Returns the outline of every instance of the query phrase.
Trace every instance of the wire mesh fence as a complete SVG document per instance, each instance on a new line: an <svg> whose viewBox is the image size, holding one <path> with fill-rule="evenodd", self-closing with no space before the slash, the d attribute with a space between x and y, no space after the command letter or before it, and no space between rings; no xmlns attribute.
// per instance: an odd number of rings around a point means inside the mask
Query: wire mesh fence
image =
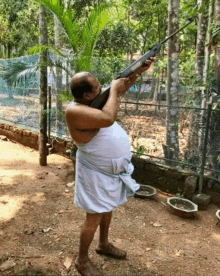
<svg viewBox="0 0 220 276"><path fill-rule="evenodd" d="M170 165L178 167L185 170L189 170L198 173L208 175L216 179L220 179L220 110L214 110L211 104L206 108L177 107L178 111L177 115L178 141L179 146L178 159L174 160L169 157L166 152L167 142L166 136L167 134L167 106L165 100L160 104L156 104L144 98L138 102L134 100L134 93L127 93L126 97L121 99L120 104L117 121L127 132L129 136L133 154L142 158L154 161L161 164ZM28 89L29 93L21 95L15 91L12 99L9 99L7 94L3 93L0 87L0 118L1 122L8 123L39 132L39 97L36 89ZM49 87L48 92L48 136L61 137L71 139L68 132L64 117L64 111L68 102L63 103L62 112L62 116L57 116L57 98L56 91Z"/></svg>
<svg viewBox="0 0 220 276"><path fill-rule="evenodd" d="M167 113L168 107L165 102L161 105L151 103L141 102L137 103L129 101L122 101L121 104L118 120L123 126L129 134L131 142L132 150L135 155L167 165L173 164L175 166L185 170L189 170L204 175L202 174L208 175L216 179L220 180L220 110L214 110L211 104L206 108L199 108L185 107L181 106L177 107L177 119L178 137L177 137L179 149L177 161L170 159L166 152L167 144Z"/></svg>
<svg viewBox="0 0 220 276"><path fill-rule="evenodd" d="M162 164L175 166L185 170L190 170L203 176L204 174L209 175L215 179L220 180L220 110L216 109L209 105L205 108L186 107L191 100L192 91L195 87L187 81L187 85L178 86L178 92L180 100L177 110L176 121L177 133L178 149L173 149L170 145L167 136L168 123L167 116L169 108L166 104L165 80L157 78L152 75L148 75L143 78L134 84L121 100L120 107L117 120L128 133L130 140L133 154L142 158L152 160ZM15 86L9 86L0 76L0 118L1 122L9 123L15 125L35 131L39 131L39 114L40 110L39 99L38 76L37 73L27 78L23 77L19 83ZM48 132L48 137L52 136L57 137L70 138L64 117L64 111L68 101L62 103L62 108L58 96L58 90L55 85L55 76L53 68L49 68L48 75L48 110L47 114ZM36 65L38 58L37 56L19 58L19 64L26 63ZM64 81L62 91L69 91L68 82L65 74L63 77ZM172 155L173 151L179 151L174 153L178 158L173 159ZM0 59L0 64L5 65L6 61ZM16 63L16 60L10 62Z"/></svg>

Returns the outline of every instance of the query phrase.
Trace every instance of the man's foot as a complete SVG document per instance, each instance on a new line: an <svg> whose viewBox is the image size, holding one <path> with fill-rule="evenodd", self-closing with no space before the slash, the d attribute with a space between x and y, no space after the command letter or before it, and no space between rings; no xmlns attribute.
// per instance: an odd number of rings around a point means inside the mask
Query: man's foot
<svg viewBox="0 0 220 276"><path fill-rule="evenodd" d="M91 262L92 261L88 259L86 262L82 262L82 263L78 261L78 257L75 261L75 266L78 272L83 276L104 276L104 274Z"/></svg>
<svg viewBox="0 0 220 276"><path fill-rule="evenodd" d="M106 246L108 247L100 248L98 247L96 250L97 253L101 255L105 255L118 259L125 259L127 254L126 251L124 251L114 246L114 245L110 243Z"/></svg>

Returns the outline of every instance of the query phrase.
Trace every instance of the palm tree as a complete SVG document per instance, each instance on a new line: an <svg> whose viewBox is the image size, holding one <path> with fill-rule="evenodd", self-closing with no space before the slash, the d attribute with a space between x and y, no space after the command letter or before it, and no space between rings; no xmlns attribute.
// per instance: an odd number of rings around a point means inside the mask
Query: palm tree
<svg viewBox="0 0 220 276"><path fill-rule="evenodd" d="M110 9L107 4L96 5L90 13L86 19L74 19L75 11L71 7L69 3L65 5L66 0L34 0L43 5L56 15L58 19L63 27L67 35L72 51L71 63L74 65L74 69L76 72L90 69L91 58L92 58L98 37L101 31L108 22L108 14Z"/></svg>
<svg viewBox="0 0 220 276"><path fill-rule="evenodd" d="M106 4L101 4L93 8L92 10L86 19L74 19L75 12L69 5L65 5L66 0L34 0L44 6L54 13L64 29L70 44L70 48L67 55L60 50L50 45L38 45L29 50L29 54L36 54L46 50L52 54L48 55L47 66L58 66L67 72L71 77L73 74L73 70L77 72L85 70L90 70L90 66L97 40L101 31L109 21L108 16L110 12L110 7ZM2 69L4 69L3 79L10 85L17 83L25 76L29 77L29 73L32 74L38 72L39 68L38 63L30 65L19 62L17 64L13 64L12 68L10 63Z"/></svg>

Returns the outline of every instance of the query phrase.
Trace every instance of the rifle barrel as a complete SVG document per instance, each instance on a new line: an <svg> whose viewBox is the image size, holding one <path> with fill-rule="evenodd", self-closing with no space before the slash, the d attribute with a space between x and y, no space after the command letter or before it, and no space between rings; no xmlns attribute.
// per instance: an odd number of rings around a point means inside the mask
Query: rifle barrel
<svg viewBox="0 0 220 276"><path fill-rule="evenodd" d="M188 20L190 21L185 25L180 28L169 36L170 37L165 38L162 42L159 43L162 44L163 44L167 41L177 33L179 32L193 22L193 18L189 18Z"/></svg>

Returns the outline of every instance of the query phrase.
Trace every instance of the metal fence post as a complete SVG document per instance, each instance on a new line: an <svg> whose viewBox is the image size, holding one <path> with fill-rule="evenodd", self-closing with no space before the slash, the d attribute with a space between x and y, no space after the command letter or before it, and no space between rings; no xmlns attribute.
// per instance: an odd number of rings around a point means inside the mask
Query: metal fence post
<svg viewBox="0 0 220 276"><path fill-rule="evenodd" d="M202 151L202 162L200 171L199 186L199 194L203 193L202 192L203 184L204 174L204 170L206 158L207 148L208 137L210 121L212 106L212 104L208 104L207 117L205 130L204 145Z"/></svg>

